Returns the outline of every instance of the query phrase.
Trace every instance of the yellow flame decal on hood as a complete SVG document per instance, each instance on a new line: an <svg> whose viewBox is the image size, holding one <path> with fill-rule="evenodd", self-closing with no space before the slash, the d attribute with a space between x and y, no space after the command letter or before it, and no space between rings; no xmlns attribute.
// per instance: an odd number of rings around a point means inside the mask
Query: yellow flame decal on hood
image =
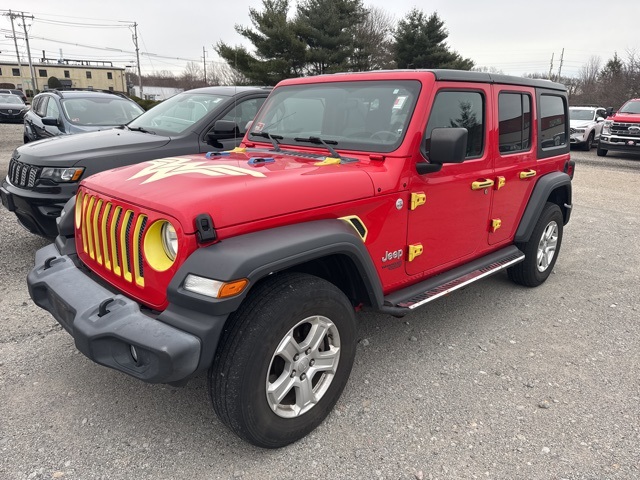
<svg viewBox="0 0 640 480"><path fill-rule="evenodd" d="M188 158L175 158L172 157L146 162L147 166L126 180L131 180L147 176L149 177L140 184L144 184L183 174L198 174L208 176L236 176L249 175L255 177L266 177L263 173L254 170L228 165L212 165L207 161L194 161Z"/></svg>

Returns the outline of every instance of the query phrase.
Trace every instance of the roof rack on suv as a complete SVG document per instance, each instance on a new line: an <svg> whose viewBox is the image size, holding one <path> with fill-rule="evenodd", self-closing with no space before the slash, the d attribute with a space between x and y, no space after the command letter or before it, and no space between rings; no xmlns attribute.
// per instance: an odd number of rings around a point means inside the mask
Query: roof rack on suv
<svg viewBox="0 0 640 480"><path fill-rule="evenodd" d="M62 98L64 93L69 91L82 92L93 92L111 94L116 95L123 98L129 98L125 93L121 92L102 89L73 88L67 88L59 89L55 88L53 89L49 89L42 92L43 93L47 92L51 92L56 94Z"/></svg>

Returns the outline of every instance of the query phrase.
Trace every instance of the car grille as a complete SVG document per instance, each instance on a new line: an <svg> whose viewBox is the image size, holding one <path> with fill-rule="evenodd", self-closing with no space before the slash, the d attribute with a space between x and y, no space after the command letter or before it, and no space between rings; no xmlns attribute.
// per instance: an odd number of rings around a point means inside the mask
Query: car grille
<svg viewBox="0 0 640 480"><path fill-rule="evenodd" d="M20 162L13 158L12 158L9 165L8 174L8 178L11 184L18 187L29 188L33 188L40 176L41 168Z"/></svg>
<svg viewBox="0 0 640 480"><path fill-rule="evenodd" d="M134 283L139 287L144 287L144 269L142 249L142 240L148 221L148 217L116 203L96 196L80 192L76 200L76 208L81 208L76 217L76 226L80 231L82 239L82 250L92 263L96 264L129 283Z"/></svg>
<svg viewBox="0 0 640 480"><path fill-rule="evenodd" d="M640 123L620 123L614 122L611 126L611 134L636 137L640 137Z"/></svg>

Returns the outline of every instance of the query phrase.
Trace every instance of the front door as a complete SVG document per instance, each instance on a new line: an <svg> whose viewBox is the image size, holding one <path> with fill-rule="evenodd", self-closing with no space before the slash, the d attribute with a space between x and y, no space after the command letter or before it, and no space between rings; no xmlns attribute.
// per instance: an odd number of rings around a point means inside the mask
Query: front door
<svg viewBox="0 0 640 480"><path fill-rule="evenodd" d="M436 92L422 144L419 162L429 158L429 143L433 128L452 127L463 127L468 129L467 155L464 162L457 164L444 164L440 171L423 175L414 174L410 184L411 200L409 208L408 249L405 261L407 274L436 273L462 263L487 248L486 240L493 189L493 166L488 133L492 124L492 112L489 101L491 93L489 85L474 85L464 89L459 83L441 84Z"/></svg>

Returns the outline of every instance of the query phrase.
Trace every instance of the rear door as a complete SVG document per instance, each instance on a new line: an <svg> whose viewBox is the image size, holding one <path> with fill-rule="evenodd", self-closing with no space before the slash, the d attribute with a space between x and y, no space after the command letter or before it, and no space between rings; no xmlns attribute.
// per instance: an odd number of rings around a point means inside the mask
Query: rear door
<svg viewBox="0 0 640 480"><path fill-rule="evenodd" d="M498 145L495 154L495 169L494 188L488 239L489 244L493 245L510 240L513 236L539 173L536 168L536 155L533 122L535 118L535 92L533 88L517 86L494 85L493 108L497 113Z"/></svg>

